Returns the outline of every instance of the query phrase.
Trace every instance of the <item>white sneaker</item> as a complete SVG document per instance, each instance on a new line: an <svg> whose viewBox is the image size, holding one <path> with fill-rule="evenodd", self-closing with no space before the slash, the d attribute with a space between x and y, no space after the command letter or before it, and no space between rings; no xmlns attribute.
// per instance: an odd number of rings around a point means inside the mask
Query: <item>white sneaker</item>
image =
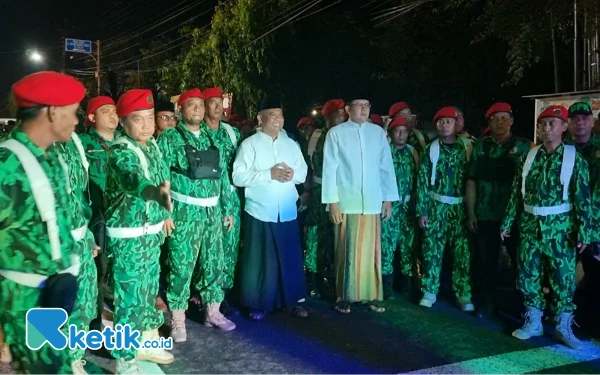
<svg viewBox="0 0 600 375"><path fill-rule="evenodd" d="M169 352L163 349L157 348L153 348L151 349L142 349L138 350L137 359L142 360L153 362L159 364L171 364L174 360L174 356ZM157 329L152 330L143 332L141 341L143 342L149 340L158 340L160 336Z"/></svg>
<svg viewBox="0 0 600 375"><path fill-rule="evenodd" d="M71 363L71 366L73 374L74 375L86 375L88 374L85 369L84 367L86 363L86 361L82 360L76 360Z"/></svg>
<svg viewBox="0 0 600 375"><path fill-rule="evenodd" d="M128 361L124 359L117 359L116 372L116 374L123 375L139 375L141 374L139 366L138 361L139 360L135 359Z"/></svg>
<svg viewBox="0 0 600 375"><path fill-rule="evenodd" d="M423 307L431 308L436 301L436 295L432 293L424 293L424 295L422 299L420 301L419 305Z"/></svg>
<svg viewBox="0 0 600 375"><path fill-rule="evenodd" d="M475 311L475 308L470 299L468 298L461 297L460 299L459 297L457 303L460 309L464 312L471 312Z"/></svg>

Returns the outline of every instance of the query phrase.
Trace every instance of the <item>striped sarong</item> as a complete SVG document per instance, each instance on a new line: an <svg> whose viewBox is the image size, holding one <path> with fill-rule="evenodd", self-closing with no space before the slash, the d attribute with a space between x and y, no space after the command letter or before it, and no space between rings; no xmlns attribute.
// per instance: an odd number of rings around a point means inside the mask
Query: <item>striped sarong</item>
<svg viewBox="0 0 600 375"><path fill-rule="evenodd" d="M381 220L380 215L343 214L343 223L334 226L336 281L336 291L337 297L349 302L383 300L383 293L381 269Z"/></svg>

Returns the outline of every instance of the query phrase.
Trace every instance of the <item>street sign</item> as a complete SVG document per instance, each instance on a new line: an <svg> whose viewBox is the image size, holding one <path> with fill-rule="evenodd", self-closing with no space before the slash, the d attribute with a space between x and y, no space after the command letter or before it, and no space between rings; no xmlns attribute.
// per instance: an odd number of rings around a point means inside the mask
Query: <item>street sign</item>
<svg viewBox="0 0 600 375"><path fill-rule="evenodd" d="M65 38L65 51L70 52L79 52L91 54L92 52L92 41L86 40L81 40L69 38Z"/></svg>

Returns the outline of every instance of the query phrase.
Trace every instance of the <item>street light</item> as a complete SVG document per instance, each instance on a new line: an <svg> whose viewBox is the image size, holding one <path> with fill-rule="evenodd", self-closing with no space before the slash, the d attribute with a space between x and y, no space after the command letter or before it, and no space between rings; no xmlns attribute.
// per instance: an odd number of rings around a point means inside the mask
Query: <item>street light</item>
<svg viewBox="0 0 600 375"><path fill-rule="evenodd" d="M41 62L43 59L43 57L36 51L35 51L31 53L30 58L33 61L37 62Z"/></svg>

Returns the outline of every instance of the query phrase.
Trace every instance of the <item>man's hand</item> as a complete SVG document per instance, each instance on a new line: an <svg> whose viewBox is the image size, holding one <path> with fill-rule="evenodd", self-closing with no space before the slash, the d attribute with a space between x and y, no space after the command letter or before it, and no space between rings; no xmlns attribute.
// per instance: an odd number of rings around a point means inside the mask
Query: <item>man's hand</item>
<svg viewBox="0 0 600 375"><path fill-rule="evenodd" d="M286 169L287 165L284 163L279 163L277 164L271 168L271 178L280 182L285 182L286 180Z"/></svg>
<svg viewBox="0 0 600 375"><path fill-rule="evenodd" d="M418 220L419 226L422 228L426 228L428 225L428 216L420 216Z"/></svg>
<svg viewBox="0 0 600 375"><path fill-rule="evenodd" d="M502 231L500 234L501 240L503 241L508 238L510 237L510 235L508 231Z"/></svg>
<svg viewBox="0 0 600 375"><path fill-rule="evenodd" d="M101 249L101 247L97 245L95 245L92 251L93 252L93 256L94 258L97 257Z"/></svg>
<svg viewBox="0 0 600 375"><path fill-rule="evenodd" d="M388 221L392 216L392 205L390 201L385 201L384 203L383 201L381 212L382 220L384 221Z"/></svg>
<svg viewBox="0 0 600 375"><path fill-rule="evenodd" d="M473 213L474 214L469 214L467 223L468 225L469 230L475 233L477 232L478 228L478 220L475 214Z"/></svg>
<svg viewBox="0 0 600 375"><path fill-rule="evenodd" d="M159 187L154 187L153 192L151 199L157 202L169 212L172 212L172 204L170 196L170 181L164 181Z"/></svg>
<svg viewBox="0 0 600 375"><path fill-rule="evenodd" d="M333 224L338 225L336 224L341 224L343 220L342 218L342 214L338 204L336 203L331 203L330 205L329 203L329 208L330 220L331 220Z"/></svg>
<svg viewBox="0 0 600 375"><path fill-rule="evenodd" d="M171 219L165 219L163 227L164 232L166 237L169 237L172 233L172 232L175 228L174 221Z"/></svg>
<svg viewBox="0 0 600 375"><path fill-rule="evenodd" d="M223 225L228 228L225 230L228 232L233 229L234 223L234 216L228 216L224 218L224 219Z"/></svg>

